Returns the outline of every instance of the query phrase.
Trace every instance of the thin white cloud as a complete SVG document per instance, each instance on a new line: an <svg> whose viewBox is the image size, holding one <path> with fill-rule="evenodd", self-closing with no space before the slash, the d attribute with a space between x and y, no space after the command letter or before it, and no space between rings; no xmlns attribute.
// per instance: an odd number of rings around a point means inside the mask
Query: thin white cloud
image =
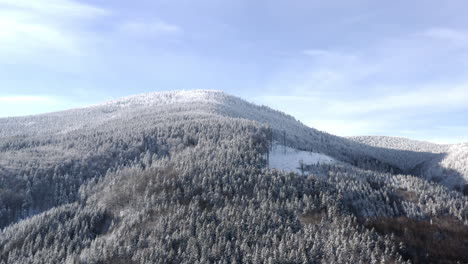
<svg viewBox="0 0 468 264"><path fill-rule="evenodd" d="M83 33L84 35L83 23L88 20L109 14L107 10L102 9L70 0L37 0L33 1L23 0L0 0L0 57L3 61L34 60L36 56L44 56L44 52L59 53L65 55L76 55L80 54L84 41Z"/></svg>
<svg viewBox="0 0 468 264"><path fill-rule="evenodd" d="M434 125L430 129L406 130L402 130L400 136L410 138L416 138L427 141L440 144L447 144L468 143L466 135L468 134L468 126L443 126Z"/></svg>
<svg viewBox="0 0 468 264"><path fill-rule="evenodd" d="M305 49L307 50L303 50L302 53L308 56L313 56L311 57L319 56L330 55L331 53L330 51L318 49Z"/></svg>
<svg viewBox="0 0 468 264"><path fill-rule="evenodd" d="M57 100L52 97L46 96L31 96L27 95L29 96L0 96L0 103L5 104L27 103L45 103L56 102Z"/></svg>
<svg viewBox="0 0 468 264"><path fill-rule="evenodd" d="M0 95L0 117L22 116L57 111L64 110L77 107L82 107L96 102L89 102L74 98L66 97L43 95Z"/></svg>
<svg viewBox="0 0 468 264"><path fill-rule="evenodd" d="M143 22L131 21L127 21L120 25L120 30L127 33L147 36L156 35L179 34L183 31L179 26L162 21L154 22Z"/></svg>
<svg viewBox="0 0 468 264"><path fill-rule="evenodd" d="M0 117L4 117L19 116L27 115L44 112L58 110L64 106L64 101L54 97L48 96L26 95L14 95L12 96L0 96Z"/></svg>
<svg viewBox="0 0 468 264"><path fill-rule="evenodd" d="M313 93L301 96L300 94L283 96L279 95L269 95L256 98L258 102L286 112L292 115L311 127L341 136L374 135L389 135L423 139L433 142L443 142L452 143L466 141L466 130L461 130L466 126L442 126L438 123L426 123L428 116L438 113L450 113L468 109L468 82L466 85L454 86L429 86L410 91L397 92L387 95L383 94L371 95L365 98L351 98L339 95L319 93ZM429 131L424 129L438 125L437 131L433 130ZM410 130L416 131L411 134L406 132ZM465 124L465 120L459 120L461 124ZM446 136L435 136L435 134L444 135Z"/></svg>
<svg viewBox="0 0 468 264"><path fill-rule="evenodd" d="M450 28L438 27L434 27L436 28L430 28L421 33L417 34L418 35L425 37L441 40L448 41L457 44L467 44L468 42L468 33L466 32Z"/></svg>
<svg viewBox="0 0 468 264"><path fill-rule="evenodd" d="M94 17L109 14L108 10L70 0L33 0L35 1L27 0L0 0L0 5L9 8L20 9L25 12L31 12L52 15L52 16L75 17Z"/></svg>
<svg viewBox="0 0 468 264"><path fill-rule="evenodd" d="M331 50L320 50L311 49L300 51L304 55L304 60L299 63L295 60L291 63L286 64L285 67L274 73L273 77L267 85L267 89L274 92L275 90L282 91L286 89L290 95L294 95L300 97L308 96L316 94L331 93L335 91L342 91L350 88L357 83L367 78L374 73L379 71L379 66L369 64L356 54L352 53L339 52Z"/></svg>
<svg viewBox="0 0 468 264"><path fill-rule="evenodd" d="M345 113L349 115L354 114L372 113L377 114L382 111L396 111L422 109L439 109L468 108L468 83L453 87L448 84L444 85L421 88L414 90L409 90L405 92L388 95L373 96L362 100L342 101L332 103L328 108L330 112L333 111L337 111Z"/></svg>
<svg viewBox="0 0 468 264"><path fill-rule="evenodd" d="M336 135L340 136L363 135L368 134L370 130L375 133L375 128L378 127L382 131L386 126L386 124L378 120L351 120L345 121L337 119L317 119L313 118L310 120L303 120L308 126L313 127L320 130L330 132Z"/></svg>
<svg viewBox="0 0 468 264"><path fill-rule="evenodd" d="M258 103L268 105L274 108L285 112L300 120L307 125L311 127L337 135L344 136L369 134L369 130L376 134L376 128L383 131L388 123L388 119L376 118L342 118L340 110L338 114L328 107L334 103L337 98L324 97L323 95L318 94L311 96L287 96L273 95L261 96L254 99Z"/></svg>
<svg viewBox="0 0 468 264"><path fill-rule="evenodd" d="M1 53L7 53L7 55L17 54L32 55L39 49L48 49L65 52L68 54L73 54L77 52L77 41L73 35L67 33L56 27L44 24L36 23L32 21L28 22L18 21L17 19L6 17L2 17L0 20L0 46L2 49Z"/></svg>
<svg viewBox="0 0 468 264"><path fill-rule="evenodd" d="M417 132L412 137L431 140L446 141L436 137L428 138L436 132L428 132L433 125L429 123L427 115L444 115L448 116L452 113L459 113L468 110L468 76L460 56L464 48L468 51L468 33L448 28L430 28L421 32L386 38L357 51L341 51L309 49L300 51L305 56L297 63L297 57L274 74L267 86L266 96L262 96L256 101L289 113L310 126L338 135L360 135L367 134L407 136L404 131L413 130ZM463 135L449 128L440 128L447 135ZM460 142L466 135L455 138ZM461 125L467 124L464 120L458 120ZM286 89L288 96L283 96Z"/></svg>

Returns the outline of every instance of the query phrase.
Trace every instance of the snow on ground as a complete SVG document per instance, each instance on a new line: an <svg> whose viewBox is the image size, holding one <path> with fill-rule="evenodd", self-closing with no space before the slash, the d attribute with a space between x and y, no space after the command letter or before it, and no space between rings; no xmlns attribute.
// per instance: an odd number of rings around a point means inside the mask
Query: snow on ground
<svg viewBox="0 0 468 264"><path fill-rule="evenodd" d="M301 172L299 168L301 159L305 165L318 164L316 163L325 164L335 163L336 160L324 154L305 151L298 150L296 149L275 144L273 147L269 157L269 167L290 172Z"/></svg>
<svg viewBox="0 0 468 264"><path fill-rule="evenodd" d="M221 103L222 98L226 96L223 92L219 91L211 90L183 90L177 91L156 92L144 94L135 95L126 97L119 99L110 101L96 106L115 106L124 107L147 106L164 105L178 103L203 102L216 102Z"/></svg>

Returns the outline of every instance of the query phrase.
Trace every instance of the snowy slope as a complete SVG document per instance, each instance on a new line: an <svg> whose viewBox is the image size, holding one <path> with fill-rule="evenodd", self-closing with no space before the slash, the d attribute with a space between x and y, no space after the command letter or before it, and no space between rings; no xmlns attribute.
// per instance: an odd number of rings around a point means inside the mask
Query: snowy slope
<svg viewBox="0 0 468 264"><path fill-rule="evenodd" d="M225 99L228 95L220 91L210 90L182 90L178 91L156 92L150 93L137 95L125 97L120 99L110 101L103 104L96 105L95 107L122 107L120 108L130 107L134 108L140 106L157 106L173 104L188 103L198 102L213 103L223 103L223 99Z"/></svg>
<svg viewBox="0 0 468 264"><path fill-rule="evenodd" d="M272 149L270 153L269 160L269 168L273 168L290 172L301 172L299 168L301 160L304 165L321 164L329 164L336 163L336 160L326 155L320 153L316 153L307 151L303 151L288 147L277 144L275 144Z"/></svg>
<svg viewBox="0 0 468 264"><path fill-rule="evenodd" d="M140 127L144 128L149 125L145 123L144 116L163 116L168 113L188 112L210 114L215 113L215 105L222 104L224 99L227 95L221 91L199 90L181 91L157 92L131 96L83 108L79 108L39 115L9 118L0 118L0 138L5 137L59 134L64 134L82 129L89 129L115 122L120 122L124 120L131 120L140 119Z"/></svg>
<svg viewBox="0 0 468 264"><path fill-rule="evenodd" d="M424 173L429 176L434 178L438 181L445 185L450 187L461 186L468 183L468 144L467 143L463 144L459 144L451 145L448 150L444 155L442 159L432 161L425 165L425 169Z"/></svg>
<svg viewBox="0 0 468 264"><path fill-rule="evenodd" d="M437 153L443 153L447 151L450 145L445 145L422 141L408 139L406 138L386 136L356 136L354 137L349 137L351 140L362 143L372 146L378 147L382 147L392 149L412 151L420 152Z"/></svg>
<svg viewBox="0 0 468 264"><path fill-rule="evenodd" d="M412 140L398 137L378 136L359 136L357 137L350 137L351 140L368 145L384 149L385 150L390 149L403 151L401 157L405 160L413 160L412 164L413 168L408 172L440 183L451 188L465 185L468 181L468 144L464 144L444 145L421 141Z"/></svg>
<svg viewBox="0 0 468 264"><path fill-rule="evenodd" d="M273 130L273 139L277 141L281 140L282 144L299 149L326 154L336 159L347 162L352 163L359 159L369 159L369 149L363 149L360 144L347 139L328 134L306 126L291 116L265 106L259 106L234 96L219 91L203 90L194 90L192 91L181 91L159 92L131 96L90 107L39 115L13 118L0 118L0 138L16 137L47 136L52 134L63 135L72 133L79 134L108 129L112 127L124 132L128 128L137 127L142 130L152 127L157 120L164 123L164 117L171 115L196 115L208 117L219 116L247 119L269 125Z"/></svg>
<svg viewBox="0 0 468 264"><path fill-rule="evenodd" d="M468 179L468 161L463 160L465 147L455 151L444 163L443 167L454 169L450 174L436 169L445 154L449 153L448 146L397 138L385 137L371 137L345 138L332 135L304 125L293 117L284 113L265 106L256 105L240 98L220 91L202 90L182 91L158 92L132 96L89 107L33 116L10 118L0 118L0 146L13 140L18 141L35 137L40 139L56 135L62 137L74 137L112 130L122 133L130 133L134 134L149 130L156 125L181 116L194 116L206 118L223 117L241 118L265 124L271 127L273 135L271 139L291 148L299 150L305 153L320 153L336 160L362 167L391 167L402 173L411 173L417 168L422 174L430 171L439 178L458 173ZM9 157L0 157L6 162ZM295 157L297 161L304 157Z"/></svg>

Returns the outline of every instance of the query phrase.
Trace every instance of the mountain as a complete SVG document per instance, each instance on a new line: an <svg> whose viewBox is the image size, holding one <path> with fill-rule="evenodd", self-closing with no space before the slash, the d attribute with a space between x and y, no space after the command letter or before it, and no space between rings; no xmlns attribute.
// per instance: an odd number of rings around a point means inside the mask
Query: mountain
<svg viewBox="0 0 468 264"><path fill-rule="evenodd" d="M380 136L362 136L358 137L349 138L357 142L376 147L422 153L426 155L420 155L421 159L407 168L407 172L411 174L420 176L440 183L453 188L461 189L464 184L468 181L468 144L443 145L420 141L411 140L403 138ZM404 159L409 159L410 157L404 156Z"/></svg>
<svg viewBox="0 0 468 264"><path fill-rule="evenodd" d="M384 138L376 138L377 145L373 143L370 137L353 138L349 139L328 134L306 126L291 116L264 106L258 106L233 96L218 91L197 90L188 91L153 93L128 97L87 108L78 109L36 116L0 119L0 124L3 128L0 134L1 138L11 144L13 140L30 137L47 137L53 134L59 136L67 136L75 134L86 134L92 131L102 131L106 133L109 128L121 131L145 131L164 119L168 113L179 116L186 114L201 116L219 116L246 119L269 125L272 129L272 140L280 144L301 150L322 153L334 158L354 165L373 164L377 166L392 167L397 172L409 172L425 161L438 158L445 153L449 146L440 146L428 143L423 147L412 141L401 141L401 148L391 144L384 144ZM60 158L64 158L60 153L56 153ZM3 164L4 168L9 167Z"/></svg>
<svg viewBox="0 0 468 264"><path fill-rule="evenodd" d="M291 116L264 106L259 106L219 91L197 90L153 93L128 97L89 107L40 115L0 119L0 263L332 263L375 263L379 261L385 263L449 263L468 262L468 199L462 192L466 182L466 145L444 146L392 138L342 138L308 127Z"/></svg>

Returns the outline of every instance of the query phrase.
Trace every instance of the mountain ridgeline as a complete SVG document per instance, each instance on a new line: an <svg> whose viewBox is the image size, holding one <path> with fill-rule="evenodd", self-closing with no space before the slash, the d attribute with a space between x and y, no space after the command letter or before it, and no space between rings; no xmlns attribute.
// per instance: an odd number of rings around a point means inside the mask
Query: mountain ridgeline
<svg viewBox="0 0 468 264"><path fill-rule="evenodd" d="M441 145L390 137L339 137L308 127L290 116L267 107L256 105L218 91L195 90L191 91L164 92L133 96L90 107L40 115L0 119L0 263L405 263L468 263L468 258L468 145ZM279 146L329 158L327 163L303 164L302 160L296 164L301 173L275 169L269 159L271 151Z"/></svg>

